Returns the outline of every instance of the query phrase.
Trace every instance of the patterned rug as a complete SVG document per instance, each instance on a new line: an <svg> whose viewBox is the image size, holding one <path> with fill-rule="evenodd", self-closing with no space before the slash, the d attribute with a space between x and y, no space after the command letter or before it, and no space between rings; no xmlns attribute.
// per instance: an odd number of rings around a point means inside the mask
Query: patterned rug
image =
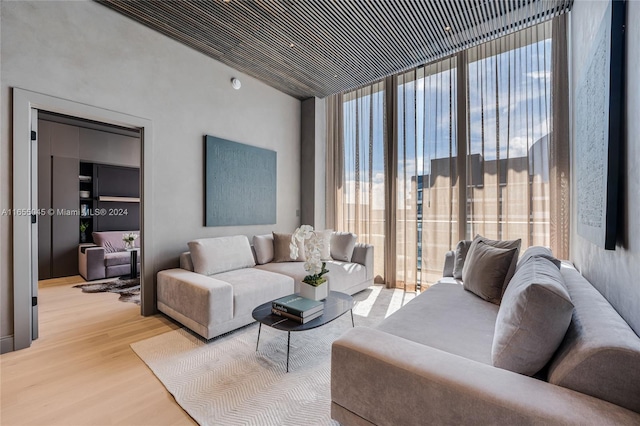
<svg viewBox="0 0 640 426"><path fill-rule="evenodd" d="M254 323L225 335L206 341L185 329L176 330L130 345L136 354L144 361L186 412L201 425L335 425L330 416L330 365L331 343L352 327L349 313L328 324L309 331L291 333L290 371L286 374L287 333L262 326L258 352L256 346L258 324ZM374 286L353 296L357 301L353 311L356 326L369 326L377 323L413 298L415 294Z"/></svg>
<svg viewBox="0 0 640 426"><path fill-rule="evenodd" d="M72 286L75 288L81 288L83 292L87 293L110 292L120 294L119 301L133 303L140 305L140 283L139 278L131 279L123 279L119 278L113 281L90 284L83 284Z"/></svg>

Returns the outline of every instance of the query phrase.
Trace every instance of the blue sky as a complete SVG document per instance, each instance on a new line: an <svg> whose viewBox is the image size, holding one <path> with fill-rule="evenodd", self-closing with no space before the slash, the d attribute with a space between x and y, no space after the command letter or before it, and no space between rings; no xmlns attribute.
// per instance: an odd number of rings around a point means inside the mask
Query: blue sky
<svg viewBox="0 0 640 426"><path fill-rule="evenodd" d="M468 67L470 153L483 153L485 160L497 159L496 141L499 135L500 158L524 156L531 145L550 131L546 116L550 111L550 84L551 40L547 39L536 43L470 63ZM399 175L429 174L430 159L449 157L450 148L455 154L456 148L456 69L452 68L400 85L398 98L399 148ZM354 115L357 108L361 117L359 126L361 182L367 182L371 172L374 202L378 204L383 197L384 167L382 148L383 138L383 91L344 103L345 133L345 173L348 194L354 191L355 135ZM370 134L373 134L373 163L370 168L368 161ZM360 196L368 197L367 188L363 189ZM406 154L406 171L401 167ZM484 135L484 153L481 147ZM374 117L370 123L369 116Z"/></svg>

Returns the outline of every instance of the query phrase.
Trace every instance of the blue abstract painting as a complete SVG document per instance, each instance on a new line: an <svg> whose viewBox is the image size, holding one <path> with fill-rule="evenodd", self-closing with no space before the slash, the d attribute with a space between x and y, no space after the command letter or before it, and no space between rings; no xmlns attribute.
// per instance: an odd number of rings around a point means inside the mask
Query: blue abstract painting
<svg viewBox="0 0 640 426"><path fill-rule="evenodd" d="M277 178L277 152L206 135L205 140L205 226L229 226L271 224L276 224Z"/></svg>

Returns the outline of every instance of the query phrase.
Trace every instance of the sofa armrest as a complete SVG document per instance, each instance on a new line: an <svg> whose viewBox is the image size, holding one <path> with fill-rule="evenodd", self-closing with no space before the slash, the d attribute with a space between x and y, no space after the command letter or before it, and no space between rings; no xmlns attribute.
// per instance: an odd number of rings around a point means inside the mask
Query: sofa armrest
<svg viewBox="0 0 640 426"><path fill-rule="evenodd" d="M638 424L640 414L593 397L522 375L471 360L370 328L357 327L348 331L332 344L331 378L332 417L344 425L357 424L396 425L455 424Z"/></svg>
<svg viewBox="0 0 640 426"><path fill-rule="evenodd" d="M443 270L443 277L453 277L453 273L455 265L455 251L449 251L445 253L445 260Z"/></svg>
<svg viewBox="0 0 640 426"><path fill-rule="evenodd" d="M366 270L366 280L372 280L374 276L374 248L372 245L361 243L357 243L354 248L352 256L352 262L361 264L365 266Z"/></svg>
<svg viewBox="0 0 640 426"><path fill-rule="evenodd" d="M105 268L105 248L94 244L80 244L78 248L78 266L80 275L86 280L90 281L91 280L101 279L106 277Z"/></svg>
<svg viewBox="0 0 640 426"><path fill-rule="evenodd" d="M231 320L233 316L233 288L231 284L214 278L178 268L157 272L157 300L173 310L205 327Z"/></svg>
<svg viewBox="0 0 640 426"><path fill-rule="evenodd" d="M190 253L190 252L187 251L180 254L179 262L180 264L180 268L183 269L194 272L194 268Z"/></svg>

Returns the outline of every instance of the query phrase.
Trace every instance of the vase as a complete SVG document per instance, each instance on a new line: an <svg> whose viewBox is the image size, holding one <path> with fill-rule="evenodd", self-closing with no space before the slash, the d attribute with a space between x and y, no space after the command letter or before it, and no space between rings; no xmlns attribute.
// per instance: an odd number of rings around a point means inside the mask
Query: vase
<svg viewBox="0 0 640 426"><path fill-rule="evenodd" d="M310 299L319 301L327 298L328 294L328 283L326 282L317 286L313 286L303 282L301 282L300 286L300 290L299 292L300 296Z"/></svg>
<svg viewBox="0 0 640 426"><path fill-rule="evenodd" d="M86 233L81 231L80 236L81 243L86 243Z"/></svg>
<svg viewBox="0 0 640 426"><path fill-rule="evenodd" d="M125 249L133 249L134 247L134 242L132 241L125 241Z"/></svg>

